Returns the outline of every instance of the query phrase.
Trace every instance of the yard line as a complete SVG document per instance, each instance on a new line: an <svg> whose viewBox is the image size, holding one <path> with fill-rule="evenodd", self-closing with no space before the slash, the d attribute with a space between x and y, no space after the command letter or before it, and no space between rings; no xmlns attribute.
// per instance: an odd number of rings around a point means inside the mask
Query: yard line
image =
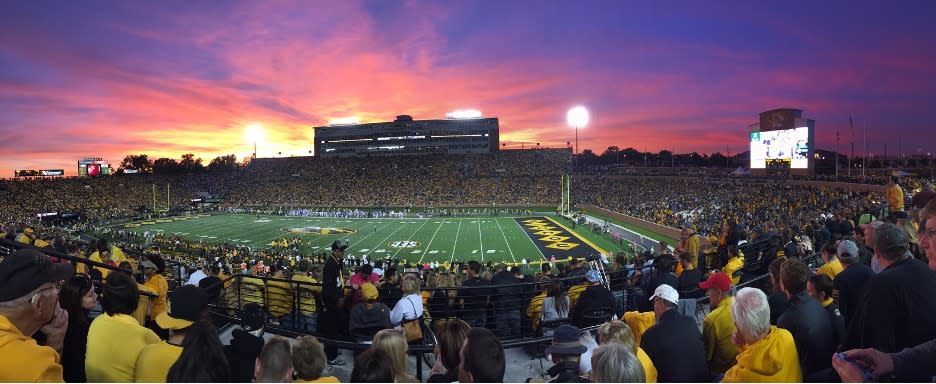
<svg viewBox="0 0 936 384"><path fill-rule="evenodd" d="M380 247L380 244L382 244L392 236L398 231L404 227L406 226L404 225L400 225L399 227L392 232L385 238L379 242L377 246L373 247L365 256L370 256L376 249Z"/></svg>
<svg viewBox="0 0 936 384"><path fill-rule="evenodd" d="M483 237L483 235L481 231L481 218L478 218L477 223L478 221L479 227L479 241L481 257L481 261L483 264L484 258Z"/></svg>
<svg viewBox="0 0 936 384"><path fill-rule="evenodd" d="M549 260L532 239L531 237L522 226L521 227L519 223L520 222L515 219L513 221L518 227L528 240L533 244L534 248L535 249L539 252L544 259L545 260L549 261Z"/></svg>
<svg viewBox="0 0 936 384"><path fill-rule="evenodd" d="M431 245L439 230L444 226L445 222L445 218L443 218L441 223L436 230L433 235L426 247L417 264L421 263L426 253Z"/></svg>
<svg viewBox="0 0 936 384"><path fill-rule="evenodd" d="M452 255L450 259L450 263L454 263L454 259L455 251L457 244L458 236L463 219L458 219L458 226L456 231L455 242L454 240Z"/></svg>
<svg viewBox="0 0 936 384"><path fill-rule="evenodd" d="M494 220L497 224L497 225L501 232L507 246L509 252L513 261L516 262L514 255L510 246L510 242L507 239L502 227L501 226L499 222L499 219L495 217Z"/></svg>
<svg viewBox="0 0 936 384"><path fill-rule="evenodd" d="M373 232L369 232L368 235L367 235L360 239L349 245L349 248L354 245L358 244L374 234L377 233L387 226L391 225L392 223L393 222L388 222L381 226L378 230ZM370 223L367 223L366 227L370 227ZM354 229L359 230L359 227Z"/></svg>
<svg viewBox="0 0 936 384"><path fill-rule="evenodd" d="M424 223L417 228L409 237L406 241L410 241L421 229L424 225L425 226L431 219L426 218ZM397 254L404 248L398 248L397 250L392 257L392 258L396 258Z"/></svg>

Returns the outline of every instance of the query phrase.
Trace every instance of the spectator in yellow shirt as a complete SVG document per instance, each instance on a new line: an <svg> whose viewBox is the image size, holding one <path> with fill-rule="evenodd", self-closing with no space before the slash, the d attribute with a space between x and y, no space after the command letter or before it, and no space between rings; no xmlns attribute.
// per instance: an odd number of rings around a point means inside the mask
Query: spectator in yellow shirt
<svg viewBox="0 0 936 384"><path fill-rule="evenodd" d="M143 287L148 291L158 295L158 297L152 298L150 311L147 317L147 322L150 323L160 314L168 310L167 300L168 290L168 283L163 274L166 266L160 256L153 255L142 262L144 278L145 279Z"/></svg>
<svg viewBox="0 0 936 384"><path fill-rule="evenodd" d="M59 305L57 296L62 281L74 274L71 265L54 263L46 256L35 250L18 250L0 262L0 382L63 382L63 369L59 362L68 324L68 315ZM30 336L41 330L47 336L46 345L41 346Z"/></svg>
<svg viewBox="0 0 936 384"><path fill-rule="evenodd" d="M201 289L193 285L187 285L174 290L171 299L171 309L156 316L156 322L161 328L172 331L172 336L167 340L144 347L136 362L135 374L137 382L226 382L229 376L229 367L214 326L204 318L209 300L207 294Z"/></svg>
<svg viewBox="0 0 936 384"><path fill-rule="evenodd" d="M311 262L307 259L301 259L298 264L299 271L291 277L293 291L299 298L299 306L296 310L297 314L297 319L299 324L297 328L303 328L314 333L317 329L316 297L320 297L322 287L315 278L310 275Z"/></svg>
<svg viewBox="0 0 936 384"><path fill-rule="evenodd" d="M736 330L732 320L731 307L733 299L730 295L731 287L730 277L721 272L715 272L705 281L699 284L699 288L706 289L706 295L709 299L712 310L703 321L703 340L705 347L707 364L712 377L716 377L726 371L735 364L735 360L738 350L732 341L732 336Z"/></svg>
<svg viewBox="0 0 936 384"><path fill-rule="evenodd" d="M891 175L889 179L886 191L886 195L889 211L890 213L904 211L904 193L899 183L899 178L895 175Z"/></svg>
<svg viewBox="0 0 936 384"><path fill-rule="evenodd" d="M729 259L726 264L722 269L723 272L731 278L732 285L737 285L740 281L741 275L735 276L735 272L744 267L744 255L740 251L736 245L730 245L727 247Z"/></svg>
<svg viewBox="0 0 936 384"><path fill-rule="evenodd" d="M139 290L137 284L129 274L122 272L117 272L108 275L100 300L104 313L96 317L92 322L88 332L87 355L85 362L87 382L136 382L135 374L136 362L143 348L148 345L157 343L161 340L153 331L140 325L138 321L131 316L139 305Z"/></svg>
<svg viewBox="0 0 936 384"><path fill-rule="evenodd" d="M285 281L276 280L267 280L266 285L266 290L269 315L278 319L292 311L292 291L289 282L286 281L286 277L282 269L276 268L271 277L275 279L280 279Z"/></svg>
<svg viewBox="0 0 936 384"><path fill-rule="evenodd" d="M770 325L770 311L766 295L757 288L743 288L737 292L732 308L732 318L737 330L732 338L739 351L735 364L725 374L721 382L802 382L803 378L796 347L791 333L787 330Z"/></svg>
<svg viewBox="0 0 936 384"><path fill-rule="evenodd" d="M831 242L824 245L820 253L823 260L824 264L817 269L816 274L826 275L833 280L844 268L837 256L839 250L853 254L857 254L857 246L851 240L844 240L840 242L838 249Z"/></svg>

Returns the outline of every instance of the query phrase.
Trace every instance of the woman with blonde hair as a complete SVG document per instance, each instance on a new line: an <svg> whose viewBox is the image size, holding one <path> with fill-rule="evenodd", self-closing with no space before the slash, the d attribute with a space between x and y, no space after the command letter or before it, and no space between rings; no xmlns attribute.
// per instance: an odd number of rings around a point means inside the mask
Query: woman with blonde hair
<svg viewBox="0 0 936 384"><path fill-rule="evenodd" d="M428 310L436 328L444 322L449 320L454 317L456 313L457 297L457 288L454 276L448 273L436 274L435 288L432 292L428 300Z"/></svg>
<svg viewBox="0 0 936 384"><path fill-rule="evenodd" d="M413 275L408 274L403 277L401 284L403 296L395 305L391 312L390 318L392 325L399 325L403 322L419 319L423 316L423 303L420 294L420 283L419 278Z"/></svg>
<svg viewBox="0 0 936 384"><path fill-rule="evenodd" d="M898 221L897 226L907 235L909 242L909 246L908 250L912 253L914 257L922 261L926 262L927 260L921 249L917 226L913 222L911 219L902 219Z"/></svg>
<svg viewBox="0 0 936 384"><path fill-rule="evenodd" d="M646 383L655 383L657 380L657 371L652 361L645 351L636 344L635 336L630 328L624 321L618 320L613 320L600 325L597 331L599 345L606 345L612 343L616 343L621 344L634 354L642 366Z"/></svg>
<svg viewBox="0 0 936 384"><path fill-rule="evenodd" d="M372 347L382 350L391 358L395 382L398 383L413 383L420 382L411 375L407 373L407 362L408 344L404 335L403 331L395 329L387 329L379 331L374 337Z"/></svg>

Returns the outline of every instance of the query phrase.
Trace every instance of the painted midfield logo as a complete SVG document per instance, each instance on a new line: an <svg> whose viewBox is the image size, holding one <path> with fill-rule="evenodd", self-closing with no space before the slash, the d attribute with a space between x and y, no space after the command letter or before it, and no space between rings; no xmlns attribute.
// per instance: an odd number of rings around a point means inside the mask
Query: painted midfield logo
<svg viewBox="0 0 936 384"><path fill-rule="evenodd" d="M356 230L352 228L334 227L329 227L310 226L306 227L300 227L284 228L281 230L294 234L314 234L321 235L344 234L351 234L356 232Z"/></svg>

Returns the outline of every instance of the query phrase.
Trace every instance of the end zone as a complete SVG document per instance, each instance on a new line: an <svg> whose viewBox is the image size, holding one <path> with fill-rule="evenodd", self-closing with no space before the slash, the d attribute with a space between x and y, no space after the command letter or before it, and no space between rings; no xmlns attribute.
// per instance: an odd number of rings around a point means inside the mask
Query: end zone
<svg viewBox="0 0 936 384"><path fill-rule="evenodd" d="M547 260L554 256L558 260L572 258L583 258L589 255L603 254L607 252L563 225L547 217L526 217L524 218L514 218Z"/></svg>

